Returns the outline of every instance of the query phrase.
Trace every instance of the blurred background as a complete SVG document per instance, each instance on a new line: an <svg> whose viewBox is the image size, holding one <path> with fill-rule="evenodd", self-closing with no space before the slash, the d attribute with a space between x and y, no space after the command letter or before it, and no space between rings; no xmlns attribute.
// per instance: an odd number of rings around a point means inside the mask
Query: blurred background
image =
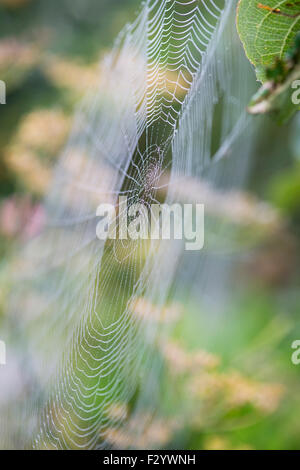
<svg viewBox="0 0 300 470"><path fill-rule="evenodd" d="M239 214L244 226L243 238L259 229L252 219L267 208L275 219L239 261L235 267L235 283L230 287L228 309L211 322L206 309L213 308L208 301L200 308L190 296L184 308L190 313L177 318L172 340L164 352L167 366L161 407L167 411L169 419L155 422L134 446L197 449L300 449L300 366L292 363L292 342L300 337L299 245L300 241L300 115L280 128L269 118L259 121L259 131L254 145L249 178L244 192L239 191L226 214L229 219ZM0 77L7 85L7 105L0 105L0 333L10 286L10 264L12 255L20 245L38 233L43 223L43 208L41 202L48 189L54 165L67 141L75 107L88 89L98 82L99 61L112 46L114 40L127 21L132 21L140 2L135 0L0 0ZM179 410L184 423L181 427L173 424ZM121 447L124 436L120 434L113 437ZM196 335L193 320L195 314L199 325ZM111 412L117 414L123 410L115 409Z"/></svg>

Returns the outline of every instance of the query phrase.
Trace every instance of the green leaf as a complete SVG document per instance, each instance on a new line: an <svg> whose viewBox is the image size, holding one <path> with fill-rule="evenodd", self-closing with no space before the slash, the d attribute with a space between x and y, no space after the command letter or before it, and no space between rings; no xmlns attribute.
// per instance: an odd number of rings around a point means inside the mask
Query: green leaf
<svg viewBox="0 0 300 470"><path fill-rule="evenodd" d="M258 79L263 82L266 81L266 68L274 63L277 58L283 58L291 46L297 33L300 29L300 1L294 1L262 0L261 3L256 0L240 0L237 13L237 28L248 58L255 66Z"/></svg>

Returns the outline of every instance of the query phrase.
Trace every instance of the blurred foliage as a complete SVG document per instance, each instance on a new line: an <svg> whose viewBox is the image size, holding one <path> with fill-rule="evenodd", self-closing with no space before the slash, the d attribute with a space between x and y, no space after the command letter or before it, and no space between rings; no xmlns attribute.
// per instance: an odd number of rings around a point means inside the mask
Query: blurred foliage
<svg viewBox="0 0 300 470"><path fill-rule="evenodd" d="M253 114L272 113L279 123L287 120L299 109L299 105L294 104L292 98L293 91L292 83L300 77L300 36L299 32L300 14L298 2L283 2L279 3L275 0L269 0L268 6L255 0L240 0L237 11L237 28L247 56L255 67L257 78L264 84L254 96L249 105L249 112Z"/></svg>
<svg viewBox="0 0 300 470"><path fill-rule="evenodd" d="M9 165L10 158L6 158L7 151L11 154L11 145L19 147L13 159L20 160L20 152L25 151L15 141L23 122L31 112L47 110L68 116L72 113L74 105L90 85L97 80L97 66L99 59L112 44L117 33L133 15L140 2L136 0L127 1L115 0L113 3L107 0L72 1L68 0L47 2L46 0L0 0L0 79L5 81L7 88L7 105L0 107L0 193L4 196L25 189L21 179L15 177L15 165ZM24 160L28 160L28 167L25 172L37 171L44 163L38 161L39 155L32 155ZM40 133L42 125L47 127L47 112L40 114Z"/></svg>

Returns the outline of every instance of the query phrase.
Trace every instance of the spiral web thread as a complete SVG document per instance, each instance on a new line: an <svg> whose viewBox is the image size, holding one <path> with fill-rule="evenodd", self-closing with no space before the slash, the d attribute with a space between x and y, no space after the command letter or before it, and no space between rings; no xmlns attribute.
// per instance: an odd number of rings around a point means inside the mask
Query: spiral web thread
<svg viewBox="0 0 300 470"><path fill-rule="evenodd" d="M98 89L91 91L78 111L70 139L56 169L52 188L46 200L47 223L43 233L26 247L18 264L20 279L14 296L13 310L19 326L15 344L22 358L19 365L24 386L23 396L3 413L2 429L10 446L27 446L32 443L34 448L85 449L125 446L134 447L135 438L150 424L159 401L159 380L163 360L155 350L156 343L168 337L169 323L161 321L162 311L171 301L172 286L180 283L181 275L186 279L184 245L180 240L158 241L100 240L96 238L96 209L100 203L118 204L119 195L127 196L129 205L140 201L151 210L151 203L171 203L179 201L178 180L183 188L188 177L197 180L205 179L217 185L222 178L230 180L245 172L249 142L244 133L247 123L245 108L248 91L248 80L234 27L236 1L206 0L149 0L144 3L136 20L121 33L112 52L100 66ZM217 106L222 119L217 138L212 139ZM121 429L126 438L120 443L116 438ZM197 264L201 267L201 254L194 254ZM220 163L230 154L230 159L225 167ZM243 155L240 157L241 135L243 135ZM142 301L142 315L136 312ZM188 282L197 283L194 274Z"/></svg>

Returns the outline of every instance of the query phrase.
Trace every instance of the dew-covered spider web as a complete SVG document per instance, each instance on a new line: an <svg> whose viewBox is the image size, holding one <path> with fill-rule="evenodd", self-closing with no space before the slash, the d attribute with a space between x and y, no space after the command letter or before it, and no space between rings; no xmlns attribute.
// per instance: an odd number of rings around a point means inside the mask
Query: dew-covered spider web
<svg viewBox="0 0 300 470"><path fill-rule="evenodd" d="M100 65L98 88L91 90L77 112L69 141L55 170L53 184L45 202L47 221L40 236L31 241L19 255L16 264L17 276L9 319L10 344L14 345L15 368L19 370L18 395L7 399L1 414L0 434L7 447L94 449L138 446L139 436L151 427L159 409L161 376L164 372L162 346L169 334L180 291L200 294L207 285L203 279L210 273L204 252L186 253L182 240L99 240L96 235L97 208L102 202L116 205L118 220L122 211L118 206L119 196L126 196L129 205L141 202L151 210L151 203L202 202L209 204L210 197L216 198L216 205L222 208L223 198L217 191L240 183L246 174L251 141L251 132L246 108L252 77L235 31L235 0L148 0L142 4L136 20L122 31L112 51ZM206 237L220 229L220 223L214 221L206 230Z"/></svg>

